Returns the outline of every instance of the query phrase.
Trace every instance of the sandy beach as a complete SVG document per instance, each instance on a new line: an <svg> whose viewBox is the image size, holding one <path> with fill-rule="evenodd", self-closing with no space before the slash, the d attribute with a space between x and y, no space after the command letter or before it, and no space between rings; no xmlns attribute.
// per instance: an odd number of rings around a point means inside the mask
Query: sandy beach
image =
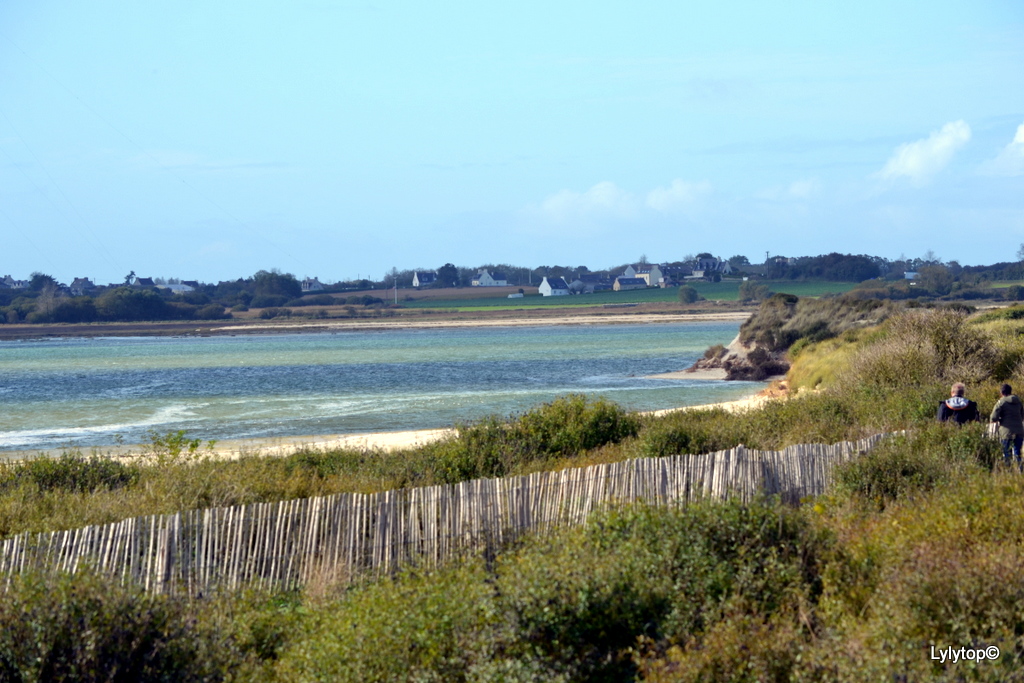
<svg viewBox="0 0 1024 683"><path fill-rule="evenodd" d="M329 450L343 448L366 450L392 451L417 447L437 441L454 434L455 430L451 428L437 429L348 434L314 435L224 440L216 441L211 449L204 443L198 454L224 459L233 459L248 455L269 456L285 456L301 450ZM775 397L767 390L741 400L652 411L648 414L660 416L675 412L718 407L733 412L756 408ZM108 457L134 459L139 457L149 450L149 445L133 444L123 444L82 450L87 454L91 453ZM58 457L69 449L12 451L0 453L0 460L15 460L38 457Z"/></svg>

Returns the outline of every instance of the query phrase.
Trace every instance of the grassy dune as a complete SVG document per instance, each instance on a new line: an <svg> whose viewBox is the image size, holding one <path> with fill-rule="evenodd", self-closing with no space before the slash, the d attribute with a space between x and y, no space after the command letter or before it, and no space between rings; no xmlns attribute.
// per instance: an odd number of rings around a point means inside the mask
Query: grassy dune
<svg viewBox="0 0 1024 683"><path fill-rule="evenodd" d="M643 420L605 403L569 397L514 418L466 425L453 440L393 457L370 453L302 453L290 458L217 463L197 459L187 440L163 440L158 464L113 466L69 455L63 463L14 465L0 479L1 533L46 527L153 506L218 505L252 496L311 495L337 487L361 490L513 473L631 457L723 448L737 443L770 448L803 441L834 441L883 430L907 431L839 471L833 493L791 508L769 498L750 505L704 503L681 510L626 506L596 516L586 526L524 540L494 556L472 557L435 572L406 571L393 579L358 585L310 585L300 593L280 594L246 591L191 600L154 597L89 576L17 578L0 604L0 678L109 680L110 671L168 680L677 681L1021 680L1024 676L1024 508L1024 477L1002 465L998 444L985 436L982 424L958 428L934 423L935 408L953 380L964 380L984 413L992 408L999 382L1024 383L1024 321L1010 313L968 317L958 311L917 309L895 314L879 327L850 329L837 337L801 344L790 378L800 395L738 416L708 409ZM932 648L999 648L996 662L942 662L931 658Z"/></svg>

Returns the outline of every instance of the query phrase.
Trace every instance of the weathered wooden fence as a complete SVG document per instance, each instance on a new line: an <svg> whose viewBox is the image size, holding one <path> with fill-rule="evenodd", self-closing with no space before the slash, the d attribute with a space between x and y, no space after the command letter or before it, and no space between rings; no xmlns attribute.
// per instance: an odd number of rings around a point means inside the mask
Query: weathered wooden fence
<svg viewBox="0 0 1024 683"><path fill-rule="evenodd" d="M507 478L474 480L453 485L394 490L371 495L349 494L132 518L116 523L48 533L27 533L0 542L0 582L8 584L12 575L30 568L74 571L83 565L157 592L180 590L195 593L247 584L293 586L320 578L335 580L387 573L409 562L433 565L468 549L500 545L527 531L581 523L595 510L608 503L644 500L656 504L684 504L696 498L737 496L746 501L763 491L791 501L825 492L834 466L874 447L883 434L858 441L829 445L797 445L778 452L738 448L707 454L643 459Z"/></svg>

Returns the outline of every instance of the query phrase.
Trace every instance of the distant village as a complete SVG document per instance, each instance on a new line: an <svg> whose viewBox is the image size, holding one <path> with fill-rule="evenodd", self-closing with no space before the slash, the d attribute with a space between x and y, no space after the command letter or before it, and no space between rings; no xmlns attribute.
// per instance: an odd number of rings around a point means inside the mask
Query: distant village
<svg viewBox="0 0 1024 683"><path fill-rule="evenodd" d="M323 282L317 277L306 277L297 281L303 293L401 288L537 286L541 295L552 296L591 293L598 291L623 291L651 287L672 287L691 281L716 281L724 276L769 277L771 270L797 263L801 260L782 256L773 257L760 264L751 264L743 255L726 260L706 253L677 262L649 263L643 258L638 262L603 271L591 271L585 266L576 267L544 266L531 269L513 266L485 266L469 269L448 264L437 270L392 270L379 280L363 278L333 282L329 280ZM143 277L131 272L123 282L98 285L90 277L77 277L68 284L59 282L47 275L41 276L61 293L71 296L91 295L103 290L121 287L150 288L176 294L202 290L210 287L211 283L173 278ZM7 274L0 281L0 291L29 290L33 285L32 280L18 280ZM216 286L242 281L219 282Z"/></svg>
<svg viewBox="0 0 1024 683"><path fill-rule="evenodd" d="M516 298L532 295L551 297L672 287L701 282L764 280L817 280L859 283L864 294L881 298L958 295L962 298L989 298L995 294L1016 296L1019 288L994 293L987 282L1024 279L1024 265L1021 261L982 266L962 266L955 261L943 262L929 252L924 258L889 260L881 257L832 253L818 256L792 257L767 255L762 263L752 263L744 256L722 258L705 252L673 262L652 263L643 256L635 262L596 272L584 266L542 266L531 268L502 264L487 264L471 269L447 263L435 270L400 270L393 268L380 279L360 278L330 282L311 275L300 279L289 273L262 270L249 277L211 283L185 279L138 276L133 270L122 282L99 285L88 277L77 277L67 284L39 271L22 281L9 275L0 278L0 323L216 319L259 308L261 318L293 314L293 309L312 306L383 307L398 305L398 290L458 288L511 288L495 295Z"/></svg>

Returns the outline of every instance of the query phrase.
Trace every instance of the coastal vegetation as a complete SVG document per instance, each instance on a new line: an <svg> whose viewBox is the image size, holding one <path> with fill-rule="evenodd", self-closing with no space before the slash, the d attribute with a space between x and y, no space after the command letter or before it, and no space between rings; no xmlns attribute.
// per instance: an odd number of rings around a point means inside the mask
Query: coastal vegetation
<svg viewBox="0 0 1024 683"><path fill-rule="evenodd" d="M899 433L839 470L831 493L794 507L769 498L751 504L702 502L683 509L625 505L595 515L583 526L528 538L495 554L468 558L432 572L413 568L381 581L337 584L326 581L291 593L244 590L194 598L151 595L84 572L73 577L30 574L13 578L0 609L0 678L110 680L111 665L128 680L146 676L171 680L616 680L685 681L720 680L1010 680L1022 676L1024 639L1024 514L1020 509L1024 478L1003 465L998 445L979 424L960 428L934 422L935 409L951 381L966 381L983 414L992 409L1000 382L1024 383L1024 317L1019 307L983 312L824 299L820 309L787 299L767 300L745 329L752 339L771 345L783 339L790 353L789 397L740 414L712 408L681 411L660 417L631 415L609 402L569 396L514 417L461 425L450 440L398 453L306 450L287 457L215 461L204 443L185 434L154 435L148 459L113 462L99 454L68 453L58 460L11 463L0 471L0 535L109 521L131 515L348 491L370 491L734 446L773 448L804 442L833 442L880 432ZM1000 650L995 662L939 661L931 653L945 647Z"/></svg>

